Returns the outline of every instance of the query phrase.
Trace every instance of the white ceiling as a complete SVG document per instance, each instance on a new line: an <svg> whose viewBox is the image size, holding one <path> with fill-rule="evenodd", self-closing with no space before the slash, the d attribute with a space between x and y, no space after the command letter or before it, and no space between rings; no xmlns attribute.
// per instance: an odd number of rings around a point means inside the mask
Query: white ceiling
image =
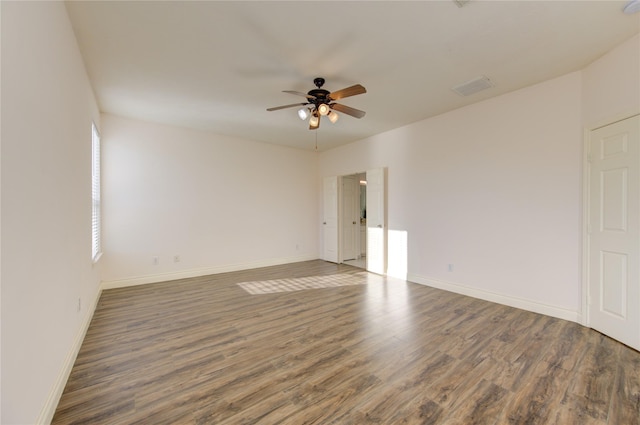
<svg viewBox="0 0 640 425"><path fill-rule="evenodd" d="M67 2L67 7L101 111L126 117L199 129L241 138L313 150L316 133L296 116L297 107L269 112L265 108L306 101L281 90L310 91L315 76L326 78L325 90L334 91L360 82L368 93L343 99L339 102L368 112L361 120L343 114L335 125L324 119L317 133L319 150L328 149L449 111L476 102L581 69L617 45L640 31L640 12L630 16L621 13L626 1L472 1L460 9L452 0L437 1L309 1L161 2L81 1ZM466 98L451 91L451 87L482 75L487 76L496 86Z"/></svg>

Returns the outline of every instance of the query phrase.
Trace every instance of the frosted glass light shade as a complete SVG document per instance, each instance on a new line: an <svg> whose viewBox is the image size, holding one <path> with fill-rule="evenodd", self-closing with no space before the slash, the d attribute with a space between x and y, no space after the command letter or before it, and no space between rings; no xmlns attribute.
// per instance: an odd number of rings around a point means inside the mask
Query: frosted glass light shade
<svg viewBox="0 0 640 425"><path fill-rule="evenodd" d="M327 115L330 111L330 109L328 105L324 104L320 104L318 107L318 111L320 115Z"/></svg>
<svg viewBox="0 0 640 425"><path fill-rule="evenodd" d="M307 120L305 119L309 116L309 112L308 109L304 108L300 108L302 109L298 110L298 115L301 120Z"/></svg>
<svg viewBox="0 0 640 425"><path fill-rule="evenodd" d="M328 115L328 118L333 125L339 118L339 115L333 111L330 111Z"/></svg>

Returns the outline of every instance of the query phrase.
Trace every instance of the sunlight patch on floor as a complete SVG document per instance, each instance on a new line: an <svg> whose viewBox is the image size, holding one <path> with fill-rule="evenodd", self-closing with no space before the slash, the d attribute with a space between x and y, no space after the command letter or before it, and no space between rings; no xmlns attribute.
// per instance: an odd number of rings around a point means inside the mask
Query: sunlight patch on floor
<svg viewBox="0 0 640 425"><path fill-rule="evenodd" d="M364 272L352 274L341 274L318 276L312 276L297 278L280 279L260 281L243 282L237 284L250 294L263 294L289 292L310 289L326 288L356 285L362 285L368 283L368 274Z"/></svg>

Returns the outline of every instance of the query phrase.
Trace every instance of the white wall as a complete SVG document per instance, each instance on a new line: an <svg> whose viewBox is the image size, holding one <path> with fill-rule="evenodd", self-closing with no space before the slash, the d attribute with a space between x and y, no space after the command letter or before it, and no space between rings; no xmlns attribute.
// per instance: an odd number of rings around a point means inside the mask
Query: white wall
<svg viewBox="0 0 640 425"><path fill-rule="evenodd" d="M583 72L583 122L585 127L589 129L621 119L631 115L640 113L640 33L605 55L585 68Z"/></svg>
<svg viewBox="0 0 640 425"><path fill-rule="evenodd" d="M636 35L580 71L323 153L320 158L320 176L341 175L383 166L388 168L389 228L391 240L406 231L408 255L407 269L410 280L572 320L581 321L582 173L584 131L640 112L640 35ZM453 272L448 271L448 264L453 264Z"/></svg>
<svg viewBox="0 0 640 425"><path fill-rule="evenodd" d="M39 420L46 421L57 403L56 389L63 385L78 342L98 295L99 271L91 264L91 121L99 116L63 2L2 2L2 74L1 78L2 124L1 190L2 202L2 303L1 312L2 334L2 424L32 424ZM77 311L78 299L82 302L82 311Z"/></svg>
<svg viewBox="0 0 640 425"><path fill-rule="evenodd" d="M382 166L388 167L388 225L392 238L395 231L406 232L408 255L407 271L411 280L499 301L545 313L576 320L580 308L581 196L582 131L581 126L581 74L577 72L323 153L320 158L320 176L341 175ZM392 263L394 249L390 246L389 256ZM448 272L448 264L453 264L453 272Z"/></svg>
<svg viewBox="0 0 640 425"><path fill-rule="evenodd" d="M104 261L103 279L109 284L121 280L143 282L317 258L317 153L269 145L202 132L103 115L102 120L103 162ZM153 256L159 257L159 265L152 265ZM174 262L174 255L180 255L180 262Z"/></svg>

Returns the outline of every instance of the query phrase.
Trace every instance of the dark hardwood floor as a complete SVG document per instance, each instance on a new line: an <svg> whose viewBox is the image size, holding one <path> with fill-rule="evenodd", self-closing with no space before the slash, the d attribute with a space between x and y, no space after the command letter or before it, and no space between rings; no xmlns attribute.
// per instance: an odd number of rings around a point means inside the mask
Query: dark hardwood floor
<svg viewBox="0 0 640 425"><path fill-rule="evenodd" d="M104 291L54 417L53 424L553 424L602 424L623 425L640 424L640 353L594 331L574 323L376 275L349 266L313 261L302 263ZM270 293L252 295L237 283L271 280L251 285L269 288ZM320 281L322 288L296 290Z"/></svg>

